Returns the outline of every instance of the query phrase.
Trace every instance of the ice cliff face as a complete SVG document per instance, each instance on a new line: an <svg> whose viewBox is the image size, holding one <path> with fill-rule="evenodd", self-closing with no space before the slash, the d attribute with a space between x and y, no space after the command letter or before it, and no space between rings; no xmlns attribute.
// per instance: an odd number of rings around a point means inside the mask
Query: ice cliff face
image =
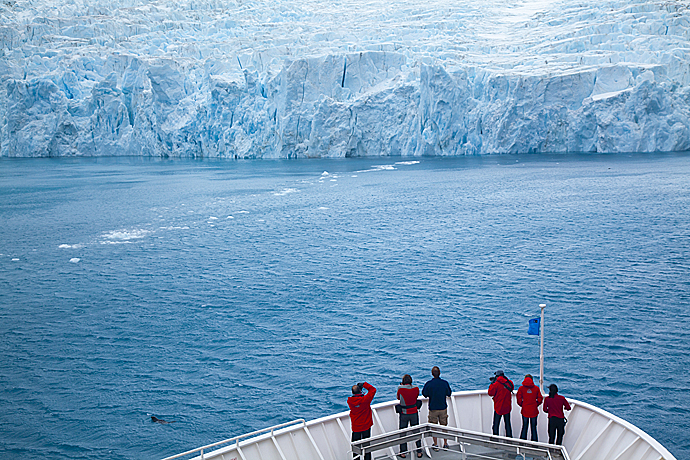
<svg viewBox="0 0 690 460"><path fill-rule="evenodd" d="M601 152L690 150L690 0L660 1L628 0L485 0L416 2L395 0L199 0L150 2L142 0L78 0L52 1L0 0L0 156L135 155L216 157L325 157L403 155L452 155L515 152Z"/></svg>

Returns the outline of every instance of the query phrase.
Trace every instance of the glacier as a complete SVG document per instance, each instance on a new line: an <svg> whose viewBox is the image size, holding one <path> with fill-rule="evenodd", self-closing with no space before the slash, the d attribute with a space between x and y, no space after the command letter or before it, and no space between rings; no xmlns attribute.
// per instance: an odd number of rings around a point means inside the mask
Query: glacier
<svg viewBox="0 0 690 460"><path fill-rule="evenodd" d="M649 152L690 150L690 1L600 0L429 0L424 3L394 0L193 0L180 1L96 0L0 0L0 157L30 157L139 155L163 157L282 158L388 156L428 156L550 152Z"/></svg>

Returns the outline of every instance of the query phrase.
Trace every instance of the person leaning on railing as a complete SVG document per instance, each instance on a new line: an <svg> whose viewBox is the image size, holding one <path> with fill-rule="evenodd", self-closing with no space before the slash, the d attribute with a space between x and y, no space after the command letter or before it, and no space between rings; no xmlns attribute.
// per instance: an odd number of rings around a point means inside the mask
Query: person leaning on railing
<svg viewBox="0 0 690 460"><path fill-rule="evenodd" d="M556 384L549 385L549 396L544 398L543 407L544 412L548 414L548 425L549 443L553 444L555 439L555 445L561 445L563 437L565 433L565 427L566 421L564 413L564 409L570 411L571 407L568 402L563 396L558 394L558 388Z"/></svg>

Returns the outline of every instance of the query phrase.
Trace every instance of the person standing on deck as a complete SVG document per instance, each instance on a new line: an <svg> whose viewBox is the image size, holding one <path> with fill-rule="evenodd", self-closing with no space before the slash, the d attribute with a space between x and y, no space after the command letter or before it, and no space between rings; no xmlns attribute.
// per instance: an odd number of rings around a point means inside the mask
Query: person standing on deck
<svg viewBox="0 0 690 460"><path fill-rule="evenodd" d="M512 406L512 392L514 388L513 382L506 378L502 370L498 370L493 377L490 378L491 384L488 390L488 395L492 397L494 402L493 435L499 435L499 430L501 418L503 418L505 427L506 437L512 437L512 428L510 418L510 414Z"/></svg>
<svg viewBox="0 0 690 460"><path fill-rule="evenodd" d="M537 426L537 420L539 412L539 407L543 401L543 397L540 390L534 384L532 375L527 374L517 392L516 398L518 406L521 406L522 424L520 439L526 440L528 428L531 428L531 441L538 441Z"/></svg>
<svg viewBox="0 0 690 460"><path fill-rule="evenodd" d="M370 437L371 435L371 428L373 425L371 403L376 392L376 388L366 382L357 384L352 387L353 395L348 398L347 402L350 409L350 416L352 431L352 442ZM371 453L366 453L363 460L371 460ZM367 394L363 394L362 389L367 389ZM358 458L359 456L353 453L353 458Z"/></svg>
<svg viewBox="0 0 690 460"><path fill-rule="evenodd" d="M440 370L438 366L434 366L431 371L433 378L425 384L422 391L422 395L429 398L428 411L428 423L434 423L446 426L448 422L447 405L446 398L450 396L452 392L449 383L445 380L440 378ZM433 449L438 451L437 438L433 436ZM444 449L448 448L447 440L444 440Z"/></svg>
<svg viewBox="0 0 690 460"><path fill-rule="evenodd" d="M418 405L419 388L412 385L412 378L409 374L405 374L402 379L401 385L398 386L396 397L400 400L399 427L401 429L411 426L419 425L419 417L418 408L421 407L421 400ZM401 443L399 457L406 458L407 443ZM422 457L421 444L421 439L416 441L417 450L416 451L418 459Z"/></svg>
<svg viewBox="0 0 690 460"><path fill-rule="evenodd" d="M555 439L555 445L561 445L565 430L565 421L564 409L570 411L571 407L568 402L563 396L558 394L558 388L556 384L549 385L549 396L544 398L543 407L544 412L548 414L548 425L549 443L553 444Z"/></svg>

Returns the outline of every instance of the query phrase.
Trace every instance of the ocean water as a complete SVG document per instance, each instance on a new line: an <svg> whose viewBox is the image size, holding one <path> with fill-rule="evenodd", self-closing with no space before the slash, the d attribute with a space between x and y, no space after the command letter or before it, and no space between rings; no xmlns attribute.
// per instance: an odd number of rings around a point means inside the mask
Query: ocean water
<svg viewBox="0 0 690 460"><path fill-rule="evenodd" d="M546 383L558 383L562 394L597 405L643 428L680 459L690 459L690 154L630 155L539 155L420 160L372 159L289 161L206 161L123 159L0 160L0 459L157 459L235 435L298 418L310 419L345 410L351 384L365 379L380 389L375 401L392 400L401 374L410 373L418 384L428 380L431 366L439 365L454 390L486 388L493 370L502 369L517 383L526 372L538 374L539 340L527 334L528 319L539 315L539 303L546 303ZM176 423L165 425L150 422L151 415Z"/></svg>

